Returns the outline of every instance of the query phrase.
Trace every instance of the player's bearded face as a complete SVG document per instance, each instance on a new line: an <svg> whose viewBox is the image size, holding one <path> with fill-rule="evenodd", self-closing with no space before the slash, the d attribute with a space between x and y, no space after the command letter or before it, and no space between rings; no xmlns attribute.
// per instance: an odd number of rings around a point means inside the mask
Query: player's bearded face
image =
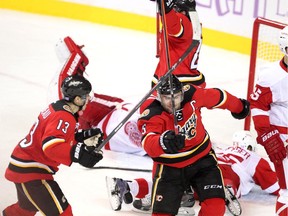
<svg viewBox="0 0 288 216"><path fill-rule="evenodd" d="M88 94L81 97L82 106L82 110L85 110L86 107L88 102L90 99L90 95Z"/></svg>
<svg viewBox="0 0 288 216"><path fill-rule="evenodd" d="M163 107L167 112L171 113L173 112L172 105L172 96L170 95L160 95L160 100ZM177 92L179 93L174 94L174 100L175 110L177 110L181 108L181 103L183 99L183 93L181 92Z"/></svg>

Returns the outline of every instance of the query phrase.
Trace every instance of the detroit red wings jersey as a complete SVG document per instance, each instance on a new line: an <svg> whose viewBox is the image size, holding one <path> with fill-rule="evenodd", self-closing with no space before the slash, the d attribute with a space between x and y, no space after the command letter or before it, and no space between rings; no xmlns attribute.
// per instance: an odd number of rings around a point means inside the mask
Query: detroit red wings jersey
<svg viewBox="0 0 288 216"><path fill-rule="evenodd" d="M184 167L191 164L197 160L208 154L211 149L211 144L209 136L201 120L201 108L205 107L210 109L214 108L227 109L238 114L244 109L241 101L224 90L216 89L206 89L190 85L183 86L184 92L184 98L181 104L181 109L176 111L177 125L179 132L185 133L185 147L175 154L165 154L159 143L160 135L167 130L174 130L174 120L173 115L165 111L158 100L156 99L148 105L144 103L140 110L141 115L138 121L138 127L142 134L142 145L149 156L151 156L154 161L169 165L175 167Z"/></svg>
<svg viewBox="0 0 288 216"><path fill-rule="evenodd" d="M276 173L275 172L270 165L266 160L255 153L244 149L240 147L234 148L235 147L230 147L225 149L215 148L216 155L221 169L221 164L227 165L231 166L232 170L237 174L240 179L240 185L238 189L238 195L244 195L248 194L255 185L260 185L261 189L269 193L273 194L277 194L279 190L279 186ZM228 176L222 176L229 179L229 174L225 174Z"/></svg>
<svg viewBox="0 0 288 216"><path fill-rule="evenodd" d="M94 93L93 97L89 101L84 111L79 112L79 118L80 128L85 129L87 129L93 127L97 127L98 123L106 116L114 110L118 104L123 102L123 100L119 98L110 96L107 95Z"/></svg>
<svg viewBox="0 0 288 216"><path fill-rule="evenodd" d="M260 72L256 85L254 93L250 96L251 106L251 112L253 119L256 131L260 134L266 131L272 125L276 127L282 135L286 134L286 139L288 139L288 86L288 75L287 66L284 62L284 58L280 61L279 61L265 65Z"/></svg>
<svg viewBox="0 0 288 216"><path fill-rule="evenodd" d="M193 37L193 28L191 20L185 15L181 13L177 13L173 10L165 15L168 35L168 43L169 51L170 67L178 61L179 59L192 43ZM203 84L203 88L205 81L204 75L197 70L199 54L201 47L201 38L199 45L193 49L190 53L185 59L173 72L174 76L175 74L182 83L188 82L195 85L199 85ZM160 51L160 55L159 62L155 71L152 83L157 83L160 78L168 71L166 55L166 51L163 32L161 32Z"/></svg>
<svg viewBox="0 0 288 216"><path fill-rule="evenodd" d="M36 121L25 138L21 140L15 148L12 153L10 162L5 174L5 176L8 180L19 183L39 179L53 179L53 175L58 171L58 165L63 164L69 166L72 162L70 156L71 147L76 143L75 139L76 117L69 111L69 107L63 99L54 103L50 104L48 108L40 113Z"/></svg>

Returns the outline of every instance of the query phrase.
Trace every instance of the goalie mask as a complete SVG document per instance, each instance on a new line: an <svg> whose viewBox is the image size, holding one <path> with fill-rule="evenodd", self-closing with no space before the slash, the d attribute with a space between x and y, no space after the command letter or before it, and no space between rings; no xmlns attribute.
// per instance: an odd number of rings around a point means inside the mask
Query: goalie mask
<svg viewBox="0 0 288 216"><path fill-rule="evenodd" d="M188 11L195 11L196 4L195 0L176 0L174 6L174 7L177 12Z"/></svg>
<svg viewBox="0 0 288 216"><path fill-rule="evenodd" d="M287 26L283 28L280 32L278 40L279 45L281 52L283 52L287 57L288 55L288 26Z"/></svg>
<svg viewBox="0 0 288 216"><path fill-rule="evenodd" d="M87 79L82 76L76 75L72 76L68 76L67 79L66 77L62 83L61 88L64 98L67 101L73 101L76 96L78 96L82 98L84 97L91 92L92 88L91 84Z"/></svg>
<svg viewBox="0 0 288 216"><path fill-rule="evenodd" d="M256 145L256 141L254 140L250 131L246 131L242 130L244 131L239 131L234 133L233 136L232 140L233 142L233 147L235 148L240 147L246 150L253 151L254 153Z"/></svg>

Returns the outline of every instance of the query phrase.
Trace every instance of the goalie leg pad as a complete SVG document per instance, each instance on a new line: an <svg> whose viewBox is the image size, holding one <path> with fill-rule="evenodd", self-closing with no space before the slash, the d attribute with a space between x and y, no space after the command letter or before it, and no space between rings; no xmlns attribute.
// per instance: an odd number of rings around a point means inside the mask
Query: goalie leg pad
<svg viewBox="0 0 288 216"><path fill-rule="evenodd" d="M88 59L82 50L81 49L85 46L79 46L68 36L67 36L56 45L56 52L60 60L60 61L65 62L59 75L58 84L58 91L59 99L62 99L61 88L62 81L68 76L79 74L79 72L82 76L84 72L86 67L89 63Z"/></svg>

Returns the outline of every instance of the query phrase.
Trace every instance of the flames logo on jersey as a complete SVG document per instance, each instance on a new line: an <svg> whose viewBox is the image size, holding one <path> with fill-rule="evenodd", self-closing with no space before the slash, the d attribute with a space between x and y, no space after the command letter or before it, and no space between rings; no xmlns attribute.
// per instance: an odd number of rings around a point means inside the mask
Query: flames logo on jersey
<svg viewBox="0 0 288 216"><path fill-rule="evenodd" d="M141 114L140 118L143 117L147 116L148 114L149 116L150 111L151 110L148 109L144 110Z"/></svg>
<svg viewBox="0 0 288 216"><path fill-rule="evenodd" d="M192 108L193 112L188 120L184 123L183 127L181 127L178 125L179 132L185 133L186 139L190 140L195 137L197 132L196 133L197 121L197 116L195 112L195 108L194 105L195 101L191 101L190 104Z"/></svg>
<svg viewBox="0 0 288 216"><path fill-rule="evenodd" d="M188 83L186 86L185 84L182 88L182 89L184 92L188 91L191 87Z"/></svg>

